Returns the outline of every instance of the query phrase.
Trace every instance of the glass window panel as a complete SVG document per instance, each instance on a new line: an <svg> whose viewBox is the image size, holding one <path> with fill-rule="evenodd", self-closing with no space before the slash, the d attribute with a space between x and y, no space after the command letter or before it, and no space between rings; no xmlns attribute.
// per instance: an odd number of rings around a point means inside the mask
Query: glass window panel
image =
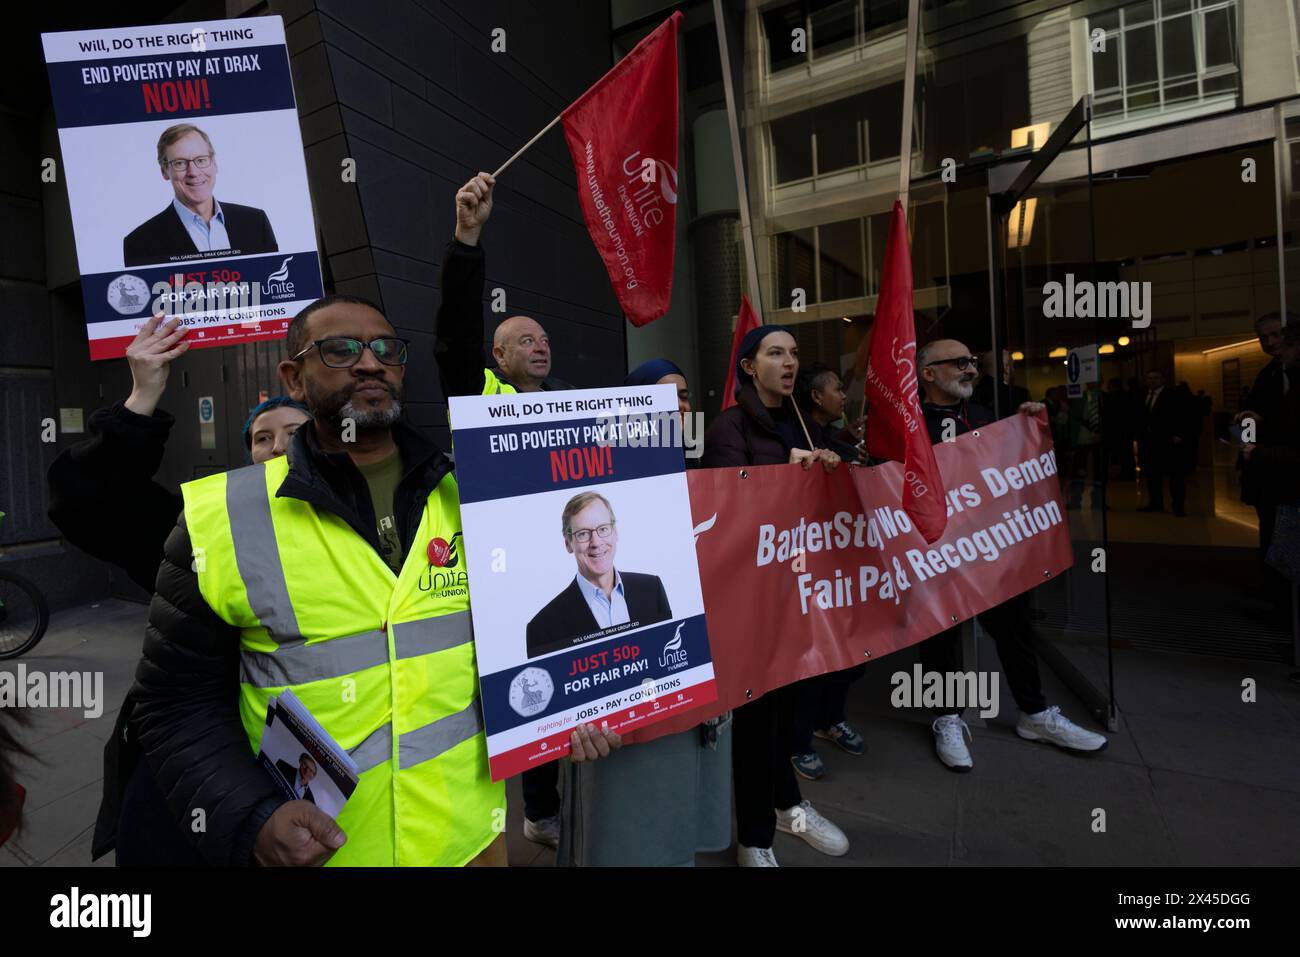
<svg viewBox="0 0 1300 957"><path fill-rule="evenodd" d="M856 219L819 226L821 281L821 302L865 296L864 255L861 228L861 220Z"/></svg>
<svg viewBox="0 0 1300 957"><path fill-rule="evenodd" d="M804 112L772 121L770 125L773 148L775 183L783 183L807 178L812 175L812 113Z"/></svg>
<svg viewBox="0 0 1300 957"><path fill-rule="evenodd" d="M883 267L884 256L891 223L892 212L885 212L868 217L868 227L870 234L870 271L871 281L869 293L876 295L879 291L880 278Z"/></svg>
<svg viewBox="0 0 1300 957"><path fill-rule="evenodd" d="M1154 20L1155 13L1153 0L1143 0L1140 2L1128 5L1123 8L1124 23L1130 25L1141 23L1148 23Z"/></svg>
<svg viewBox="0 0 1300 957"><path fill-rule="evenodd" d="M777 234L773 238L773 250L775 261L775 275L777 284L776 297L780 307L786 308L792 304L792 290L799 287L806 291L806 302L814 302L816 298L816 289L814 277L814 241L812 228Z"/></svg>
<svg viewBox="0 0 1300 957"><path fill-rule="evenodd" d="M852 47L855 41L855 24L856 0L834 0L834 2L821 2L815 0L811 5L812 45L814 58L828 55Z"/></svg>
<svg viewBox="0 0 1300 957"><path fill-rule="evenodd" d="M1205 65L1208 70L1214 67L1235 64L1235 29L1233 19L1235 12L1234 8L1229 7L1208 12L1203 15L1205 55Z"/></svg>
<svg viewBox="0 0 1300 957"><path fill-rule="evenodd" d="M862 112L867 124L869 159L875 161L899 156L902 130L902 83L896 83L872 91L861 96Z"/></svg>
<svg viewBox="0 0 1300 957"><path fill-rule="evenodd" d="M769 53L769 69L774 72L806 62L806 54L792 51L792 29L805 27L801 3L792 3L762 11L762 17Z"/></svg>
<svg viewBox="0 0 1300 957"><path fill-rule="evenodd" d="M1162 0L1161 5L1161 12L1162 16L1167 17L1186 12L1192 8L1193 4L1192 0Z"/></svg>
<svg viewBox="0 0 1300 957"><path fill-rule="evenodd" d="M906 18L907 14L907 0L865 0L864 11L865 29L869 31L895 23Z"/></svg>
<svg viewBox="0 0 1300 957"><path fill-rule="evenodd" d="M836 101L819 108L814 113L814 130L817 136L817 171L821 174L862 165L860 124L865 116L865 97L859 96Z"/></svg>
<svg viewBox="0 0 1300 957"><path fill-rule="evenodd" d="M1108 90L1118 89L1120 84L1119 75L1119 56L1118 43L1113 39L1108 41L1105 52L1093 52L1092 57L1094 92L1098 93Z"/></svg>
<svg viewBox="0 0 1300 957"><path fill-rule="evenodd" d="M1130 89L1127 93L1128 110L1131 111L1159 106L1160 102L1159 89L1153 86L1146 86L1137 90Z"/></svg>
<svg viewBox="0 0 1300 957"><path fill-rule="evenodd" d="M1158 77L1157 65L1155 27L1153 25L1127 31L1124 36L1125 78L1126 86L1130 89L1138 85L1156 81Z"/></svg>
<svg viewBox="0 0 1300 957"><path fill-rule="evenodd" d="M1236 91L1237 77L1234 72L1207 78L1203 80L1203 88L1205 96Z"/></svg>
<svg viewBox="0 0 1300 957"><path fill-rule="evenodd" d="M1165 88L1165 104L1170 104L1197 99L1199 94L1196 80L1183 83L1170 85Z"/></svg>
<svg viewBox="0 0 1300 957"><path fill-rule="evenodd" d="M1192 18L1186 15L1163 22L1161 26L1164 77L1167 83L1171 79L1195 75L1196 67Z"/></svg>
<svg viewBox="0 0 1300 957"><path fill-rule="evenodd" d="M1123 102L1121 97L1116 96L1105 99L1098 99L1094 104L1094 115L1098 117L1122 113L1123 109Z"/></svg>
<svg viewBox="0 0 1300 957"><path fill-rule="evenodd" d="M914 285L916 289L946 285L947 280L945 254L945 240L946 226L943 202L922 204L913 213L915 223L912 232L912 260Z"/></svg>
<svg viewBox="0 0 1300 957"><path fill-rule="evenodd" d="M1108 32L1115 30L1119 27L1119 14L1118 10L1113 10L1091 16L1088 21L1090 35L1094 29L1100 28Z"/></svg>

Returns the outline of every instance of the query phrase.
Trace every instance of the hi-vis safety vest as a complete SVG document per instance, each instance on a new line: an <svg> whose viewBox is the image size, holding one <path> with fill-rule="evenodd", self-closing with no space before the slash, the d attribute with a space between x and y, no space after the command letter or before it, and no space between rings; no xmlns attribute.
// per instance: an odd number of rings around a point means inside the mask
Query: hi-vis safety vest
<svg viewBox="0 0 1300 957"><path fill-rule="evenodd" d="M337 820L348 840L328 862L333 865L463 865L480 853L504 829L505 785L490 780L480 706L456 481L449 473L429 496L400 575L341 518L295 498L275 496L289 469L287 455L263 463L183 484L184 509L202 596L221 619L241 629L240 714L254 754L258 751L270 697L288 687L360 768L360 782Z"/></svg>
<svg viewBox="0 0 1300 957"><path fill-rule="evenodd" d="M500 379L491 369L484 368L484 384L482 395L505 394L516 394L518 390L512 385Z"/></svg>

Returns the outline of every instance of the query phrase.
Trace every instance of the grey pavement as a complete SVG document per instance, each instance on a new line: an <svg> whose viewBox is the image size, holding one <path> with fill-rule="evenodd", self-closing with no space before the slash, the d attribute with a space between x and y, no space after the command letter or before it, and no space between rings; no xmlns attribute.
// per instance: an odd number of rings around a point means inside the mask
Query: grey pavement
<svg viewBox="0 0 1300 957"><path fill-rule="evenodd" d="M778 833L775 850L782 865L1120 865L1297 865L1300 861L1300 768L1300 689L1288 682L1286 665L1128 650L1115 651L1116 684L1123 719L1106 752L1085 757L1021 740L1014 735L1015 707L1003 686L1001 715L984 723L969 714L975 769L966 775L950 772L936 760L927 716L889 706L889 674L912 667L914 650L876 661L850 694L849 719L868 739L868 754L855 758L817 741L829 774L819 782L802 782L803 795L845 830L852 844L847 857L827 859L796 838ZM91 833L102 783L102 748L132 677L141 646L146 607L111 599L55 614L50 633L24 662L31 669L104 671L104 715L88 720L80 712L54 709L36 712L23 736L39 760L20 765L20 779L28 790L25 829L0 850L0 866L89 865ZM518 778L509 782L508 843L512 865L543 866L553 863L553 853L523 839ZM1077 722L1095 728L1082 705L1044 665L1047 696ZM699 856L701 865L731 865L735 850ZM1249 677L1257 682L1257 701L1242 702L1242 680ZM1105 811L1105 831L1094 830L1097 809Z"/></svg>

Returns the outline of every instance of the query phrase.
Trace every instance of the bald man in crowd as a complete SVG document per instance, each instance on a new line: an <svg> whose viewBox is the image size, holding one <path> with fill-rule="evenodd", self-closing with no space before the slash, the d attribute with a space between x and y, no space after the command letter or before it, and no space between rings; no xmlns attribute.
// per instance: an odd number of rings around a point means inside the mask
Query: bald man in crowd
<svg viewBox="0 0 1300 957"><path fill-rule="evenodd" d="M456 223L454 238L446 248L441 275L441 302L438 310L435 349L444 395L479 395L571 389L572 385L550 376L552 356L548 334L536 320L519 314L505 319L494 332L492 352L495 368L486 368L483 355L485 258L479 239L492 209L495 180L489 173L481 172L466 183L455 195ZM550 762L521 774L525 808L523 835L531 841L553 847L558 845L560 830L560 797L558 789L558 762Z"/></svg>
<svg viewBox="0 0 1300 957"><path fill-rule="evenodd" d="M456 194L456 225L454 237L445 250L441 276L442 297L437 316L435 350L445 396L495 394L505 391L528 392L570 389L574 386L551 376L551 354L549 338L537 320L519 314L506 319L494 330L492 352L495 367L485 367L483 354L485 258L479 239L492 209L495 180L489 173L481 172L466 183Z"/></svg>

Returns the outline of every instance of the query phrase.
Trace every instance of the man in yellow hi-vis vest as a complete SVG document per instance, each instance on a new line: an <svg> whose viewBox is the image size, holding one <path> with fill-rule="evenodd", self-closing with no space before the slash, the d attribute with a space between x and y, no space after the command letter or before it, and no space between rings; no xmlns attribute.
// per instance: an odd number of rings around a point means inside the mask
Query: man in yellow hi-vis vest
<svg viewBox="0 0 1300 957"><path fill-rule="evenodd" d="M311 304L295 318L286 337L290 357L279 369L292 397L306 401L314 417L299 429L286 457L183 485L184 511L166 546L135 689L132 728L172 810L209 863L412 865L504 864L505 788L490 780L480 711L456 482L447 459L401 416L402 383L409 349L376 305L354 296L332 296ZM289 688L360 768L360 783L336 822L310 802L283 797L255 758L270 698ZM617 736L586 725L571 740L577 758L595 759L619 745Z"/></svg>

